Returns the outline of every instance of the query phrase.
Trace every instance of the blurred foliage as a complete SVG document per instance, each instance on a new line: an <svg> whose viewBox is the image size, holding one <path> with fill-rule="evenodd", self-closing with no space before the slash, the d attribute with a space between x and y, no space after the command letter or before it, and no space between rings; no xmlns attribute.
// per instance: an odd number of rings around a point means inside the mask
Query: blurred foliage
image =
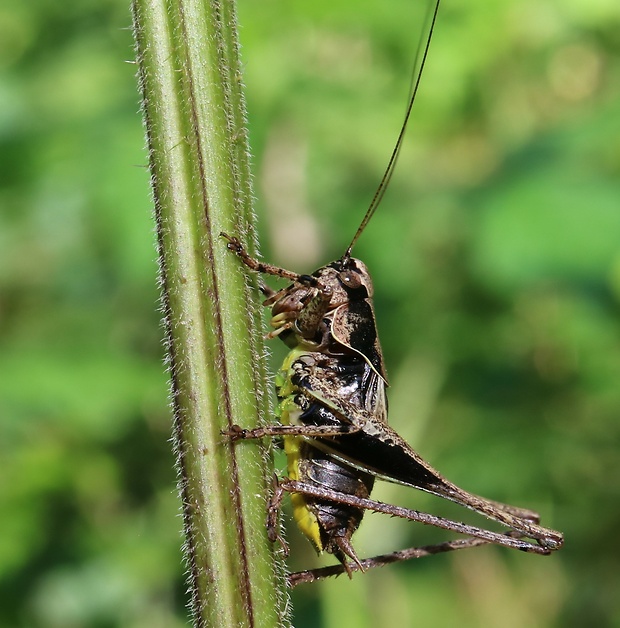
<svg viewBox="0 0 620 628"><path fill-rule="evenodd" d="M566 548L550 559L487 548L395 566L360 576L299 588L294 594L296 626L563 626L620 626L619 520L620 288L620 6L617 1L444 0L408 138L388 194L355 251L373 269L379 323L391 381L391 421L446 476L479 494L540 510L544 523L566 532ZM0 430L0 625L10 627L167 627L187 625L180 531L157 298L155 252L144 147L134 75L128 3L115 0L69 5L33 0L0 9ZM258 209L266 259L305 272L343 253L385 167L402 118L421 8L410 1L241 1L240 14ZM443 534L369 514L356 539L361 556L444 538ZM458 518L462 513L429 497L387 485L376 496ZM293 568L319 564L308 544L292 530Z"/></svg>

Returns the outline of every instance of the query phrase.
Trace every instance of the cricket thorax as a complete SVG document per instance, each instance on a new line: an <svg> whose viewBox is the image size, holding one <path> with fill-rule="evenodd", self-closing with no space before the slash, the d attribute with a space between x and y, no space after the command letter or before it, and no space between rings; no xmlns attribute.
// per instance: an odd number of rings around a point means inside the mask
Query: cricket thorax
<svg viewBox="0 0 620 628"><path fill-rule="evenodd" d="M312 275L302 275L296 282L271 296L264 304L272 307L271 325L276 329L269 336L278 336L292 349L300 348L309 352L320 352L331 355L355 354L364 359L377 375L387 382L381 351L377 335L375 315L372 303L373 286L369 271L363 262L355 258L345 257L316 270Z"/></svg>

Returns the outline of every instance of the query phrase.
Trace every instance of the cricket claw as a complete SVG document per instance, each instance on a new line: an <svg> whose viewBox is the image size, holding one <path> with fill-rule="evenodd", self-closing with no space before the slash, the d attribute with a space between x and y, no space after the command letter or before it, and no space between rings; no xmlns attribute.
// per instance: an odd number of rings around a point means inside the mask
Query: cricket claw
<svg viewBox="0 0 620 628"><path fill-rule="evenodd" d="M241 243L237 237L231 236L224 232L220 232L220 236L228 240L227 248L233 252L238 253L243 250Z"/></svg>
<svg viewBox="0 0 620 628"><path fill-rule="evenodd" d="M248 431L248 430L241 428L238 424L233 424L227 429L221 431L221 434L230 438L232 442L242 439L244 439Z"/></svg>

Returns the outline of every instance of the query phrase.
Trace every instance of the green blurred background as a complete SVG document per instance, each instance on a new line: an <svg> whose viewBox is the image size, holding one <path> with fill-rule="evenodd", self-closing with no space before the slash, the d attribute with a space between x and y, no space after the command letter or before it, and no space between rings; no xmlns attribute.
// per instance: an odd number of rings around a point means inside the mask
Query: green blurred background
<svg viewBox="0 0 620 628"><path fill-rule="evenodd" d="M548 559L490 547L393 566L360 576L301 587L293 594L296 627L465 626L620 626L620 465L618 461L620 396L620 4L615 0L444 0L409 135L391 189L356 250L374 273L379 324L391 382L391 422L432 464L463 487L495 499L540 510L544 523L566 532L566 548ZM144 144L135 81L128 0L68 3L33 0L0 8L0 430L0 627L170 627L188 625L180 532L156 286L156 259ZM344 252L385 168L403 113L422 8L411 0L243 1L239 7L261 241L266 259L305 273ZM447 534L369 514L355 540L360 556L445 539ZM376 497L460 519L460 510L413 491L385 485ZM293 529L291 568L323 564Z"/></svg>

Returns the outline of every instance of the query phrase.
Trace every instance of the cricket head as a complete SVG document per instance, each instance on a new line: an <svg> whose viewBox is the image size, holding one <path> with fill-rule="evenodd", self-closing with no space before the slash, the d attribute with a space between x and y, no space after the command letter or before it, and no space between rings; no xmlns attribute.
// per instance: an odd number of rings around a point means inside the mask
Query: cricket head
<svg viewBox="0 0 620 628"><path fill-rule="evenodd" d="M346 256L318 270L313 274L332 289L332 297L331 304L333 308L345 303L365 299L372 298L374 291L372 280L367 266L360 259Z"/></svg>
<svg viewBox="0 0 620 628"><path fill-rule="evenodd" d="M351 301L372 298L374 291L371 277L367 267L360 259L349 257L344 257L318 269L310 275L301 275L298 280L263 303L273 307L272 314L276 315L285 311L300 311L305 308L308 303L315 298L323 300L327 306L327 312Z"/></svg>
<svg viewBox="0 0 620 628"><path fill-rule="evenodd" d="M344 257L316 270L312 275L300 275L294 283L265 300L264 305L272 307L271 325L278 330L270 336L279 335L284 332L293 332L298 339L304 339L314 343L321 343L325 338L327 331L325 318L338 309L351 303L371 299L373 294L373 286L369 271L361 260L345 255ZM280 336L288 345L289 333Z"/></svg>

